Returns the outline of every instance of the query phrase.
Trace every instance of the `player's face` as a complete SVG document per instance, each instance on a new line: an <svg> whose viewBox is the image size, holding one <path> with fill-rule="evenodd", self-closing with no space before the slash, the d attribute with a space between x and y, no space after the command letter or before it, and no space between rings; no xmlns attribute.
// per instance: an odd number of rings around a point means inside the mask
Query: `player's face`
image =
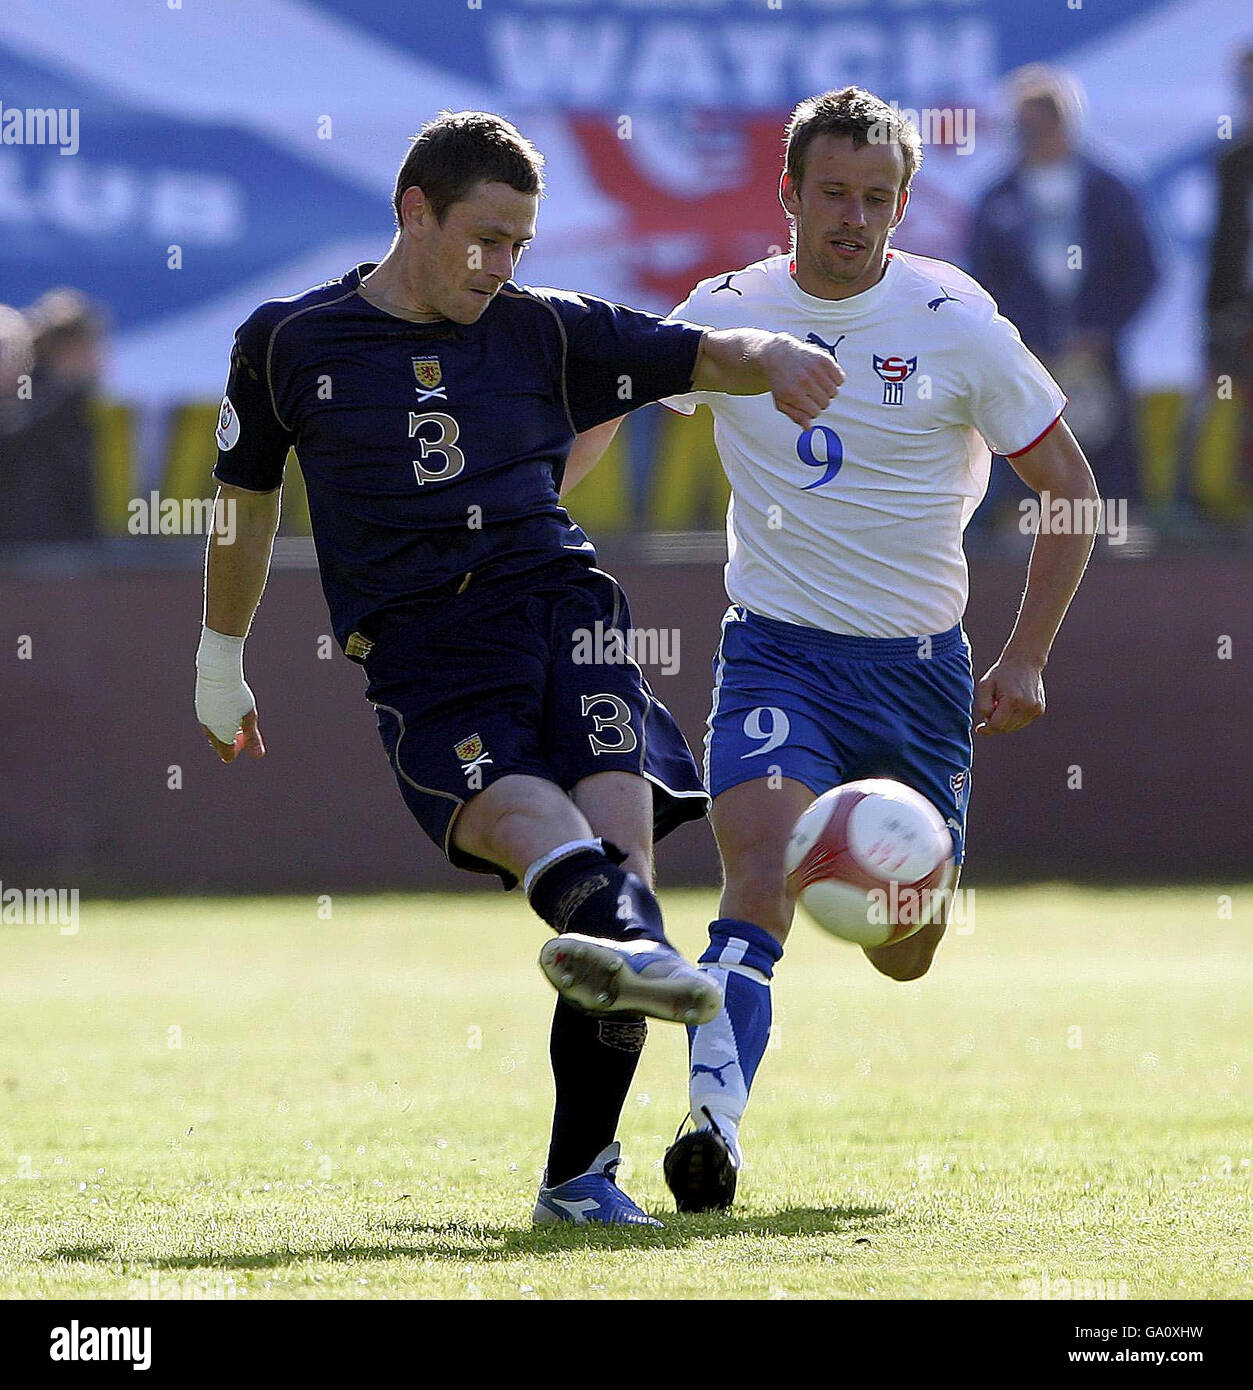
<svg viewBox="0 0 1253 1390"><path fill-rule="evenodd" d="M799 189L785 176L781 194L785 208L795 220L797 270L804 289L807 283L826 297L843 298L867 289L881 277L890 232L902 218L909 194L903 191L904 155L897 142L869 143L856 147L851 138L824 134L815 137L806 150L802 183Z"/></svg>
<svg viewBox="0 0 1253 1390"><path fill-rule="evenodd" d="M447 208L442 224L427 213L416 228L409 229L414 236L424 298L432 310L455 322L470 325L479 319L503 283L511 278L523 250L534 235L539 197L519 192L503 183L480 182L466 196Z"/></svg>

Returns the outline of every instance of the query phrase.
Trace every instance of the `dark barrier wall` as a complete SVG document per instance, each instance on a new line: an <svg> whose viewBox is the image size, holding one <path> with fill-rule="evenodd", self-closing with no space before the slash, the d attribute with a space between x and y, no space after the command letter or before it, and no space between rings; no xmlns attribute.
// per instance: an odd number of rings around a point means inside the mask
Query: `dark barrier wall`
<svg viewBox="0 0 1253 1390"><path fill-rule="evenodd" d="M407 817L378 742L360 668L327 651L328 623L315 573L288 569L274 573L248 648L248 670L269 752L264 762L219 766L195 725L191 701L200 605L198 574L189 571L84 573L72 578L0 578L0 691L4 776L0 884L77 887L96 892L394 889L491 884L450 870ZM1247 561L1187 556L1149 561L1099 561L1091 570L1047 671L1049 713L1033 729L977 744L969 840L972 877L1153 878L1212 876L1221 881L1253 871L1253 744L1249 672L1253 625ZM640 628L677 628L681 637L679 674L649 676L699 747L723 596L718 564L617 565ZM1023 585L1021 560L972 563L972 602L967 621L979 673L996 657ZM717 861L703 822L675 834L659 851L664 883L712 883Z"/></svg>

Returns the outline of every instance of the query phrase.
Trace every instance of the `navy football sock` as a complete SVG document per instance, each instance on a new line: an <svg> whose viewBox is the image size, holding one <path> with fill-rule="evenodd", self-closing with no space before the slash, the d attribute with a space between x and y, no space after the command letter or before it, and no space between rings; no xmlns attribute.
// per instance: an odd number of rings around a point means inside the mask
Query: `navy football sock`
<svg viewBox="0 0 1253 1390"><path fill-rule="evenodd" d="M556 1186L586 1171L594 1158L613 1141L623 1106L636 1071L648 1028L643 1018L599 1018L584 1013L558 999L550 1036L550 1055L556 1094L552 1134L547 1163L546 1186Z"/></svg>
<svg viewBox="0 0 1253 1390"><path fill-rule="evenodd" d="M602 848L592 848L588 842L581 842L534 873L527 871L527 889L529 900L536 913L559 933L573 932L617 940L651 939L667 945L659 904L651 889L636 875L620 867L626 856L609 842L601 841Z"/></svg>

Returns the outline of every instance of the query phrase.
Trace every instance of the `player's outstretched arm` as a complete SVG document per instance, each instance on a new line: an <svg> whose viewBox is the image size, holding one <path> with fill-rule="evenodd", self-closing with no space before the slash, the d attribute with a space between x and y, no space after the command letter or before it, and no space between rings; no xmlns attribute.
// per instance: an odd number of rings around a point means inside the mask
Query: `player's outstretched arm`
<svg viewBox="0 0 1253 1390"><path fill-rule="evenodd" d="M234 513L234 525L211 530L206 556L204 625L196 660L195 708L204 734L222 762L231 763L245 748L253 758L264 757L265 749L257 723L256 703L243 675L243 644L265 585L280 508L280 488L268 493L256 493L222 484L214 506Z"/></svg>
<svg viewBox="0 0 1253 1390"><path fill-rule="evenodd" d="M624 417L620 416L583 432L576 436L568 456L559 493L563 497L588 475L609 447Z"/></svg>
<svg viewBox="0 0 1253 1390"><path fill-rule="evenodd" d="M1047 493L1049 506L1065 498L1073 516L1083 522L1067 529L1038 530L1032 549L1025 592L1015 625L998 661L977 684L974 705L975 732L984 735L1018 730L1035 720L1046 709L1042 676L1054 640L1081 579L1095 540L1101 505L1096 483L1083 451L1063 419L1031 449L1010 460L1020 477L1039 494Z"/></svg>
<svg viewBox="0 0 1253 1390"><path fill-rule="evenodd" d="M788 335L753 329L707 331L702 338L693 374L692 390L744 395L771 392L776 408L802 428L808 429L826 408L846 378L842 369L827 352Z"/></svg>

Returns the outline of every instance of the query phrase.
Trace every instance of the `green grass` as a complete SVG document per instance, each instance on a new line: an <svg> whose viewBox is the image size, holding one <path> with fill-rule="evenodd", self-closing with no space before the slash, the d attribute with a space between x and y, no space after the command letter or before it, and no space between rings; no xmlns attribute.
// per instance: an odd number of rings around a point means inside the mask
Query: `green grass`
<svg viewBox="0 0 1253 1390"><path fill-rule="evenodd" d="M1248 888L1235 892L1235 920L1219 920L1218 888L1112 892L1057 887L978 891L974 932L950 936L928 978L901 986L875 974L859 952L799 922L776 985L777 1037L765 1060L744 1136L751 1161L732 1217L674 1217L659 1168L686 1101L683 1030L655 1023L621 1132L633 1169L622 1185L667 1222L657 1233L529 1228L550 1110L546 1039L552 995L533 963L544 934L516 897L336 897L330 921L310 899L85 904L77 936L46 925L0 927L0 1295L11 1297L622 1297L1023 1297L1025 1279L1124 1281L1129 1298L1248 1297L1253 1262L1247 1237L1250 1190ZM663 895L675 939L695 949L714 901L708 892Z"/></svg>

